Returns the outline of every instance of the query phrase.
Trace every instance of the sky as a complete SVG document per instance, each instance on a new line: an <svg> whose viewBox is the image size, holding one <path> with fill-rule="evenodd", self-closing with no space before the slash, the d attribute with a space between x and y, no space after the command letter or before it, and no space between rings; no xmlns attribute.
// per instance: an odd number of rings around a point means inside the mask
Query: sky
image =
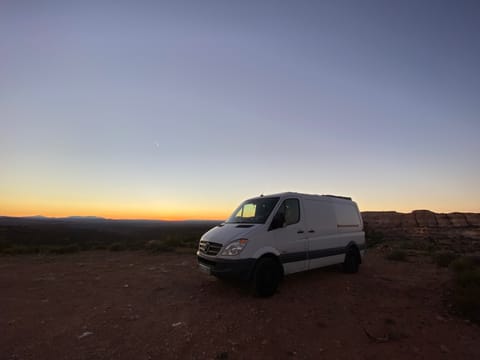
<svg viewBox="0 0 480 360"><path fill-rule="evenodd" d="M244 198L286 191L352 196L362 210L392 210L407 212L416 209L480 212L480 4L476 1L339 1L74 1L15 1L0 1L0 215L21 216L41 214L47 216L92 215L116 218L175 219L224 219Z"/></svg>

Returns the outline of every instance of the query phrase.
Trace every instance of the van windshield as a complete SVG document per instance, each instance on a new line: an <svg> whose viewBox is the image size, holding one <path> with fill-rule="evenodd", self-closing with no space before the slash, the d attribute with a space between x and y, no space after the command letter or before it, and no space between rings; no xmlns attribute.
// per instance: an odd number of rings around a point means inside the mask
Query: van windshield
<svg viewBox="0 0 480 360"><path fill-rule="evenodd" d="M245 201L237 208L226 222L227 223L241 223L260 224L264 224L268 218L279 199L278 197L270 197L268 198L260 198L248 200Z"/></svg>

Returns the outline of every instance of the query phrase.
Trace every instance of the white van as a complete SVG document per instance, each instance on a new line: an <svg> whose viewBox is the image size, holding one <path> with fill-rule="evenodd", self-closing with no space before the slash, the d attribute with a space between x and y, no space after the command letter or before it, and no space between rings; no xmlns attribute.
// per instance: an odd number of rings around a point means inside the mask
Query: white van
<svg viewBox="0 0 480 360"><path fill-rule="evenodd" d="M225 222L211 229L201 237L197 253L199 266L201 270L218 277L235 278L252 281L255 292L261 296L270 296L275 292L281 279L284 275L325 266L342 263L346 272L356 273L365 251L365 239L362 219L357 204L347 197L328 195L312 195L289 192L257 197L244 201Z"/></svg>

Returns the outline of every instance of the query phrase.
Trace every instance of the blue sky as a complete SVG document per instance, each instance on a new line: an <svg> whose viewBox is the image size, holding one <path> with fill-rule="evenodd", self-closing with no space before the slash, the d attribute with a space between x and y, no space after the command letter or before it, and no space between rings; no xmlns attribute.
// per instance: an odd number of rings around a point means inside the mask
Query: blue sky
<svg viewBox="0 0 480 360"><path fill-rule="evenodd" d="M441 211L480 211L480 141L480 5L474 1L191 1L69 2L7 1L0 4L0 169L0 214L95 215L114 217L187 218L225 217L244 197L283 191L352 195L363 210L389 210L408 211L419 208Z"/></svg>

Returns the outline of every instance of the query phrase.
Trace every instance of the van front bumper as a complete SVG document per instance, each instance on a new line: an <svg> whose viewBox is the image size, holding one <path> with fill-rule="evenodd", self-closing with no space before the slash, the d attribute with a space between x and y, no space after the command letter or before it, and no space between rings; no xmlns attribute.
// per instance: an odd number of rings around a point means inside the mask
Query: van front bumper
<svg viewBox="0 0 480 360"><path fill-rule="evenodd" d="M250 280L254 267L255 263L255 259L215 259L203 257L200 255L197 256L200 269L205 271L212 275L223 278L229 278L242 280L246 281Z"/></svg>

